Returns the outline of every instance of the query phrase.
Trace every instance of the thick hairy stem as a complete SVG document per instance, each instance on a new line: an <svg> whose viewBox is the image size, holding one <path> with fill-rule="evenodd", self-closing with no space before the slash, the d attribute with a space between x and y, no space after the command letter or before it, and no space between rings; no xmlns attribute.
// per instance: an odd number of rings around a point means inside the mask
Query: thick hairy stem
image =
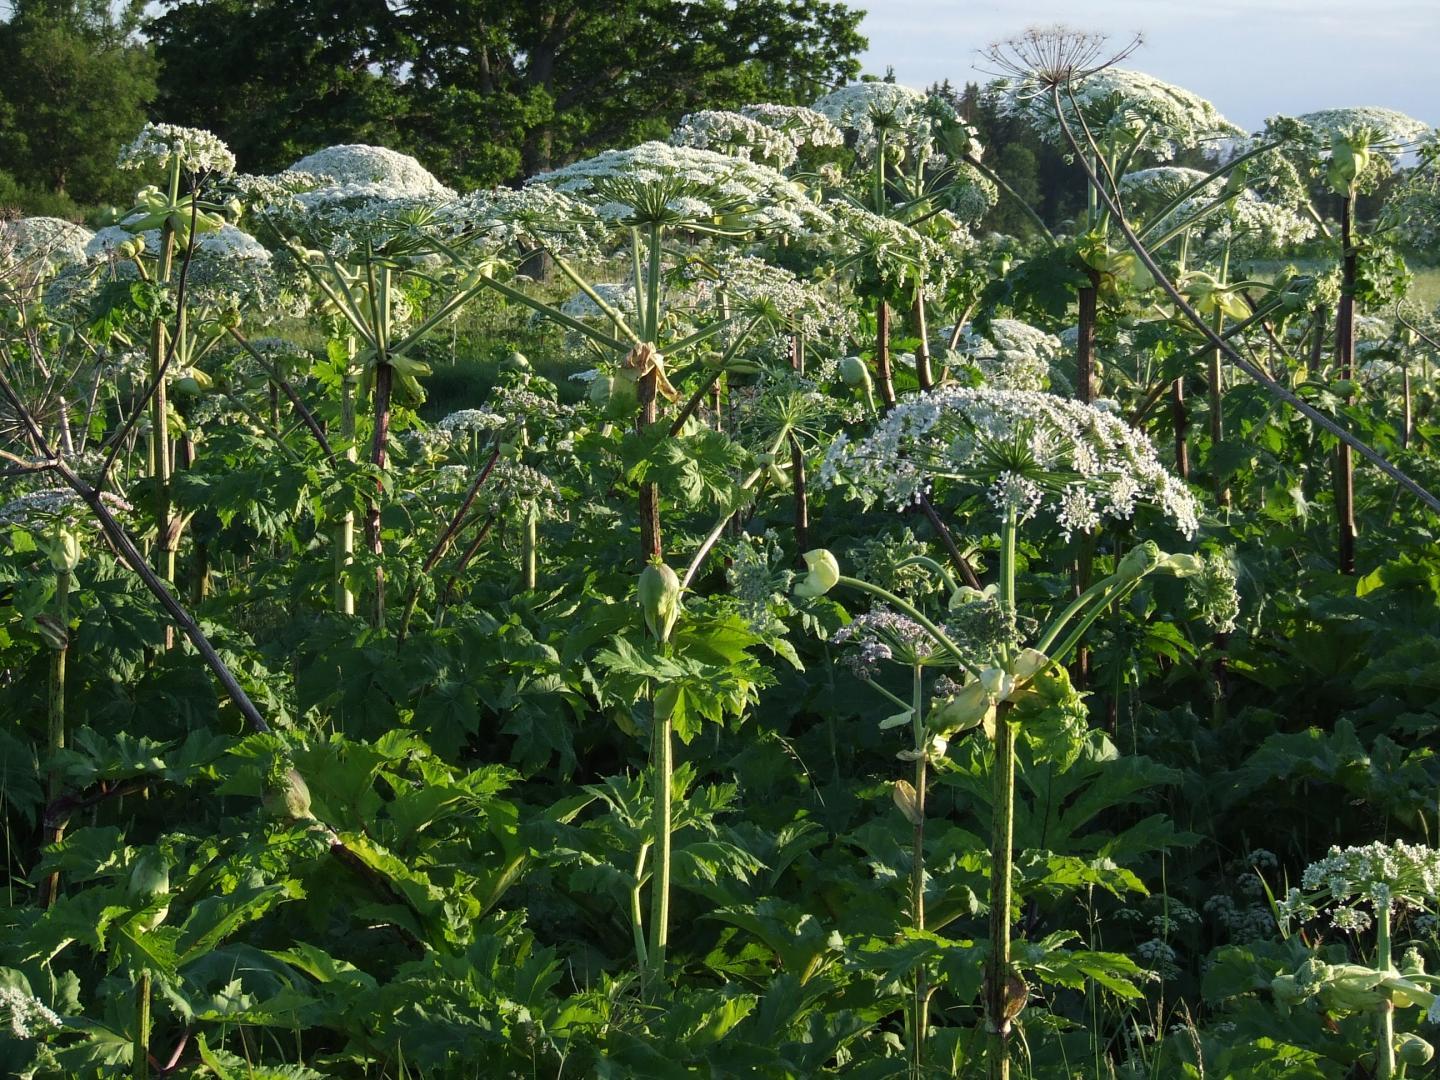
<svg viewBox="0 0 1440 1080"><path fill-rule="evenodd" d="M1377 1021L1377 1077L1381 1080L1389 1080L1396 1075L1394 1013L1394 1003L1388 998L1380 1003ZM1391 940L1391 913L1388 905L1376 905L1377 954L1376 968L1387 973L1393 971Z"/></svg>
<svg viewBox="0 0 1440 1080"><path fill-rule="evenodd" d="M877 383L879 387L882 400L887 409L893 408L896 403L889 343L890 331L889 327L890 317L888 304L882 299L877 305L876 365Z"/></svg>
<svg viewBox="0 0 1440 1080"><path fill-rule="evenodd" d="M1213 460L1224 438L1224 354L1220 346L1216 346L1211 354L1209 362L1209 431L1211 443L1210 451ZM1217 502L1227 508L1230 504L1230 491L1218 474L1214 478ZM1222 258L1220 272L1220 282L1223 286L1228 281L1230 252L1227 244ZM1223 338L1224 312L1217 307L1214 317L1213 330L1216 338Z"/></svg>
<svg viewBox="0 0 1440 1080"><path fill-rule="evenodd" d="M1403 369L1403 410L1401 440L1402 448L1408 449L1411 441L1413 422L1413 407L1411 373L1407 364Z"/></svg>
<svg viewBox="0 0 1440 1080"><path fill-rule="evenodd" d="M148 1047L150 1035L151 1019L150 1011L151 1001L151 977L149 971L142 971L139 975L135 991L136 997L135 1029L132 1047L132 1080L148 1080L150 1073Z"/></svg>
<svg viewBox="0 0 1440 1080"><path fill-rule="evenodd" d="M1088 266L1085 271L1090 281L1089 285L1078 290L1078 331L1076 351L1076 395L1079 400L1086 403L1093 401L1096 395L1096 382L1094 372L1095 333L1097 312L1099 273Z"/></svg>
<svg viewBox="0 0 1440 1080"><path fill-rule="evenodd" d="M340 614L351 615L355 614L355 597L349 583L349 572L354 560L355 530L355 513L348 504L335 527L334 544L334 593L336 609ZM341 386L341 433L346 461L356 461L356 378L347 370ZM353 361L354 344L353 337L349 342Z"/></svg>
<svg viewBox="0 0 1440 1080"><path fill-rule="evenodd" d="M389 364L382 363L376 368L374 398L374 428L369 462L378 470L383 470L387 461L393 369ZM383 544L381 532L381 515L380 494L384 483L377 478L377 493L368 506L366 527L367 541L375 562L374 626L380 627L384 625L385 605L385 576L382 562Z"/></svg>
<svg viewBox="0 0 1440 1080"><path fill-rule="evenodd" d="M673 767L672 748L672 721L668 716L654 720L651 759L652 799L652 846L656 855L651 894L651 920L648 953L647 989L653 992L664 984L666 952L668 937L671 866L672 790Z"/></svg>
<svg viewBox="0 0 1440 1080"><path fill-rule="evenodd" d="M992 852L989 911L991 946L986 992L986 1010L990 1039L990 1075L997 1080L1009 1080L1009 1037L1014 1006L1011 979L1011 928L1015 762L1014 732L1009 719L1010 703L1002 702L997 709L993 782ZM1015 580L1017 525L1014 510L1007 512L1001 533L1000 607L1012 614L1015 610Z"/></svg>
<svg viewBox="0 0 1440 1080"><path fill-rule="evenodd" d="M915 750L919 752L914 768L914 784L916 817L913 828L912 849L912 926L917 931L925 931L925 869L924 854L927 759L925 755L929 740L923 719L922 684L922 668L917 664L913 670L913 682L911 707ZM928 977L924 963L917 966L914 979L912 1032L914 1039L912 1058L914 1075L918 1078L923 1076L924 1049L927 1035Z"/></svg>
<svg viewBox="0 0 1440 1080"><path fill-rule="evenodd" d="M1184 380L1182 375L1174 381L1171 388L1171 411L1174 430L1175 460L1176 473L1183 480L1188 481L1190 470L1187 438L1190 424L1187 404L1185 398Z"/></svg>
<svg viewBox="0 0 1440 1080"><path fill-rule="evenodd" d="M952 564L961 575L967 586L978 590L982 588L979 578L970 562L960 550L952 534L926 495L922 493L919 497L918 504L919 508L934 529Z"/></svg>
<svg viewBox="0 0 1440 1080"><path fill-rule="evenodd" d="M927 315L923 291L923 287L917 286L916 295L912 311L915 330L919 343L916 349L915 358L917 377L920 389L927 392L933 388L934 383L928 339Z"/></svg>
<svg viewBox="0 0 1440 1080"><path fill-rule="evenodd" d="M1357 257L1354 241L1354 195L1347 195L1342 202L1342 238L1343 260L1341 295L1337 306L1336 337L1338 378L1351 381L1354 377L1354 293L1356 285ZM1352 447L1342 442L1337 449L1335 483L1338 526L1337 563L1341 574L1354 575L1356 571L1356 529L1354 509L1354 465ZM1347 394L1346 405L1353 405L1355 400L1353 394Z"/></svg>
<svg viewBox="0 0 1440 1080"><path fill-rule="evenodd" d="M648 565L652 559L662 558L663 554L658 485L652 482L645 482L640 486L639 503L641 546L641 565ZM657 373L653 369L641 377L638 387L639 400L641 408L637 426L642 430L656 423L658 418L657 387Z"/></svg>
<svg viewBox="0 0 1440 1080"><path fill-rule="evenodd" d="M794 529L797 548L801 552L809 550L809 507L806 470L804 454L798 439L792 434L790 438L792 486L794 506Z"/></svg>
<svg viewBox="0 0 1440 1080"><path fill-rule="evenodd" d="M68 654L68 599L71 575L67 569L56 573L56 603L55 618L64 643L52 650L48 703L48 729L47 750L52 760L66 744L66 673ZM62 773L57 765L52 765L47 780L47 810L61 798L63 791ZM53 871L42 884L41 902L44 907L52 906L57 898L60 882L59 871ZM59 843L65 833L63 821L47 822L41 835L46 846Z"/></svg>

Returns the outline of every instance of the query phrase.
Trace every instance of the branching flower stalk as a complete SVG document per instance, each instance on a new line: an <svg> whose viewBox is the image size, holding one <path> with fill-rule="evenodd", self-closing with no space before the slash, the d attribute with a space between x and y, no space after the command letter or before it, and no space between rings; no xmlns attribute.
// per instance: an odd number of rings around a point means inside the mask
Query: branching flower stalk
<svg viewBox="0 0 1440 1080"><path fill-rule="evenodd" d="M1224 338L1216 334L1160 267L1151 252L1136 234L1111 196L1099 188L1099 180L1084 159L1079 141L1065 119L1059 102L1058 89L1051 89L1054 105L1066 138L1113 217L1116 225L1135 255L1180 312L1205 338L1210 345L1221 348L1234 366L1263 387L1273 397L1286 403L1315 425L1349 446L1435 513L1440 516L1440 498L1347 429L1316 409L1248 359Z"/></svg>
<svg viewBox="0 0 1440 1080"><path fill-rule="evenodd" d="M55 574L55 609L52 623L46 627L51 653L47 708L47 752L53 762L66 743L66 678L69 647L69 596L72 576L80 557L79 538L61 519L51 539L50 561ZM58 765L52 765L47 781L47 805L55 805L63 793L62 775ZM41 897L43 906L53 906L58 896L60 881L59 871L54 871L44 881ZM47 845L58 844L64 835L65 827L62 821L46 822L42 841Z"/></svg>

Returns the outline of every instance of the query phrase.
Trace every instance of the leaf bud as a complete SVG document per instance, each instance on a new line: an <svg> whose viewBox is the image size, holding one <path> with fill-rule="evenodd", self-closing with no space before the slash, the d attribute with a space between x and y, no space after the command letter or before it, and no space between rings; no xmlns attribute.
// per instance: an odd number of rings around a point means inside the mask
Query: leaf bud
<svg viewBox="0 0 1440 1080"><path fill-rule="evenodd" d="M656 561L647 566L639 577L638 590L639 601L646 624L652 635L661 643L667 642L680 613L681 586L675 571L664 563Z"/></svg>
<svg viewBox="0 0 1440 1080"><path fill-rule="evenodd" d="M827 549L815 549L803 554L808 573L794 588L794 595L801 597L818 597L830 591L838 582L841 576L838 562L833 554Z"/></svg>

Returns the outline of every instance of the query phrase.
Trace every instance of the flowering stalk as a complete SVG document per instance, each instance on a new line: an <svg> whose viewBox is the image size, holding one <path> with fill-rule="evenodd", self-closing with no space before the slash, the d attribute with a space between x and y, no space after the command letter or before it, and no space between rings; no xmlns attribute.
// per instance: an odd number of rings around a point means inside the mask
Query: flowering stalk
<svg viewBox="0 0 1440 1080"><path fill-rule="evenodd" d="M916 663L913 668L912 703L912 728L915 752L913 798L912 879L912 927L922 933L925 929L925 865L924 860L925 804L930 736L926 728L922 706L922 666ZM926 967L923 963L917 966L914 976L911 1027L913 1041L912 1052L913 1075L918 1079L923 1076L924 1047L927 1035L928 991Z"/></svg>
<svg viewBox="0 0 1440 1080"><path fill-rule="evenodd" d="M890 353L889 310L887 302L883 298L877 303L876 316L876 372L882 401L887 408L893 408L896 402Z"/></svg>
<svg viewBox="0 0 1440 1080"><path fill-rule="evenodd" d="M998 1080L1008 1080L1010 1073L1008 1043L1011 1017L1021 1003L1012 1002L1011 941L1010 913L1012 902L1015 749L1013 728L1009 720L1010 703L1002 700L996 711L990 897L989 911L991 946L986 986L986 1013L990 1036L989 1058L991 1075ZM1001 528L999 599L1002 612L1011 617L1015 615L1015 581L1017 534L1016 512L1013 507L1006 509Z"/></svg>
<svg viewBox="0 0 1440 1080"><path fill-rule="evenodd" d="M1224 373L1222 349L1217 346L1211 353L1209 371L1209 393L1211 452L1212 458L1217 454L1224 435L1223 412L1223 383ZM1222 256L1218 279L1220 287L1224 287L1228 279L1230 252L1230 245L1227 240ZM1217 501L1223 506L1229 506L1230 492L1218 475L1214 477ZM1222 337L1225 313L1222 304L1216 304L1213 331L1217 337Z"/></svg>
<svg viewBox="0 0 1440 1080"><path fill-rule="evenodd" d="M673 779L673 712L678 698L666 687L652 694L652 742L650 750L650 767L652 798L652 828L651 845L655 853L655 866L652 879L649 945L642 956L642 982L648 994L664 984L669 919ZM668 653L670 634L680 614L681 586L674 570L657 560L646 566L639 579L638 596L647 628L662 650ZM637 883L643 860L643 851L637 864Z"/></svg>
<svg viewBox="0 0 1440 1080"><path fill-rule="evenodd" d="M375 561L375 585L373 618L375 627L383 627L385 616L385 577L382 559L383 547L379 493L383 490L383 481L378 474L383 473L387 460L394 368L389 359L391 308L391 272L388 266L382 267L377 275L373 259L366 258L366 269L369 287L366 295L370 303L375 352L375 370L373 396L373 417L370 463L377 473L377 495L370 502L367 512L366 530L368 543Z"/></svg>
<svg viewBox="0 0 1440 1080"><path fill-rule="evenodd" d="M1354 232L1355 196L1353 186L1342 198L1342 247L1343 255L1341 293L1337 307L1336 340L1338 375L1341 380L1353 380L1355 344L1354 331L1354 295L1356 286L1357 260ZM1356 528L1354 510L1354 473L1353 450L1343 441L1337 448L1335 483L1338 526L1337 566L1342 574L1354 575L1356 571ZM1353 405L1355 400L1353 393L1346 393L1346 405Z"/></svg>
<svg viewBox="0 0 1440 1080"><path fill-rule="evenodd" d="M350 568L354 560L355 532L355 511L347 504L335 529L333 579L336 610L341 614L350 616L355 614L355 597L349 583ZM356 346L354 335L346 335L347 360L341 383L340 421L345 460L353 464L357 459L356 395L358 387L358 377L354 369Z"/></svg>
<svg viewBox="0 0 1440 1080"><path fill-rule="evenodd" d="M168 403L165 364L167 357L167 328L163 318L158 314L152 319L149 364L149 376L154 388L151 404L151 474L156 486L157 542L155 568L164 581L173 582L175 577L175 553L170 534L170 486L171 468L169 443ZM175 247L175 228L168 216L161 228L159 259L156 272L157 283L167 286L172 272ZM169 165L168 190L170 205L178 203L181 164L179 155L172 155ZM183 305L177 315L177 339L183 332ZM166 648L173 644L173 632L167 630Z"/></svg>
<svg viewBox="0 0 1440 1080"><path fill-rule="evenodd" d="M150 1075L148 1047L151 1023L151 976L148 970L140 971L135 991L136 998L135 1029L132 1046L132 1080L148 1080Z"/></svg>
<svg viewBox="0 0 1440 1080"><path fill-rule="evenodd" d="M71 577L71 567L56 568L55 639L52 643L52 650L48 702L48 728L47 751L52 760L66 744L66 673L69 641L68 622L68 599ZM47 782L47 806L54 806L63 794L59 765L52 765ZM52 906L57 899L60 881L59 871L54 871L47 878L42 889L41 902L46 907ZM65 833L63 820L45 826L43 841L47 846L59 843Z"/></svg>
<svg viewBox="0 0 1440 1080"><path fill-rule="evenodd" d="M1394 1014L1395 1004L1387 995L1378 1007L1377 1030L1377 1075L1380 1080L1390 1080L1396 1073ZM1377 939L1377 954L1376 967L1387 973L1394 971L1391 944L1391 909L1388 901L1375 904Z"/></svg>

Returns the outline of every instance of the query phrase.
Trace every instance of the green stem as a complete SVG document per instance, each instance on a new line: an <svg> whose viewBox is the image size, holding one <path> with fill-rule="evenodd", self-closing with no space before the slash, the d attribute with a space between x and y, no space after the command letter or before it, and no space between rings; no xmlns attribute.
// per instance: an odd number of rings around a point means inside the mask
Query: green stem
<svg viewBox="0 0 1440 1080"><path fill-rule="evenodd" d="M1380 1080L1391 1080L1396 1074L1394 1015L1394 1004L1387 996L1380 1006L1377 1024L1377 1075ZM1388 905L1376 905L1377 947L1377 969L1388 973L1393 970L1391 951L1391 929L1390 910Z"/></svg>
<svg viewBox="0 0 1440 1080"><path fill-rule="evenodd" d="M353 615L355 611L355 596L349 585L348 575L354 560L355 530L355 516L346 494L346 507L335 529L334 592L336 608L342 615ZM357 459L356 391L358 382L353 367L356 348L355 340L353 336L347 338L348 361L341 383L341 403L340 418L344 457L353 464Z"/></svg>
<svg viewBox="0 0 1440 1080"><path fill-rule="evenodd" d="M925 931L924 865L925 801L928 737L923 720L922 699L922 667L917 663L913 668L912 705L912 727L915 750L919 753L915 761L914 783L916 816L912 844L912 926L917 931ZM923 1076L924 1049L927 1035L927 1016L928 982L926 968L922 961L915 970L913 993L913 1074L917 1080Z"/></svg>
<svg viewBox="0 0 1440 1080"><path fill-rule="evenodd" d="M646 282L647 290L647 309L646 340L657 343L660 321L660 293L663 249L659 223L652 223L648 230L648 246L649 264Z"/></svg>
<svg viewBox="0 0 1440 1080"><path fill-rule="evenodd" d="M672 754L672 720L668 716L654 721L651 758L652 794L652 844L656 855L651 894L651 921L648 957L647 991L652 993L664 983L670 899L673 759Z"/></svg>
<svg viewBox="0 0 1440 1080"><path fill-rule="evenodd" d="M1035 646L1036 650L1049 656L1047 650L1059 636L1069 621L1073 617L1090 603L1115 584L1118 576L1110 575L1092 585L1072 601L1051 624L1042 637Z"/></svg>
<svg viewBox="0 0 1440 1080"><path fill-rule="evenodd" d="M149 971L141 971L136 988L136 1025L132 1048L132 1080L148 1080L150 1075L148 1050L151 1022L150 1008L151 1004L151 977Z"/></svg>
<svg viewBox="0 0 1440 1080"><path fill-rule="evenodd" d="M916 622L931 635L932 639L954 658L961 667L971 674L978 677L978 669L964 657L957 646L942 630L911 604L885 589L862 580L842 575L838 580L838 584L847 585L881 598Z"/></svg>
<svg viewBox="0 0 1440 1080"><path fill-rule="evenodd" d="M651 844L647 841L641 844L637 855L630 894L630 914L632 925L632 935L635 947L638 967L643 976L648 970L647 949L644 930L641 895L644 882L644 870Z"/></svg>
<svg viewBox="0 0 1440 1080"><path fill-rule="evenodd" d="M993 783L993 814L990 907L991 954L989 963L986 1010L990 1041L990 1076L996 1080L1008 1080L1010 1073L1008 1042L1010 1029L1011 928L1015 762L1014 732L1009 719L1010 702L1003 702L997 707ZM999 599L1003 611L1013 614L1016 608L1015 595L1017 524L1015 510L1006 511L1001 533L1001 563Z"/></svg>
<svg viewBox="0 0 1440 1080"><path fill-rule="evenodd" d="M51 761L64 748L66 739L66 677L68 653L68 598L71 576L67 569L56 572L56 605L55 616L61 633L66 636L66 643L54 649L52 654L48 706L48 731L47 748ZM62 777L58 765L51 768L47 783L48 802L53 805L62 795ZM60 877L57 870L47 877L42 894L42 903L47 907L54 905L58 895ZM64 834L64 823L58 823L44 829L44 841L47 845L59 843Z"/></svg>

